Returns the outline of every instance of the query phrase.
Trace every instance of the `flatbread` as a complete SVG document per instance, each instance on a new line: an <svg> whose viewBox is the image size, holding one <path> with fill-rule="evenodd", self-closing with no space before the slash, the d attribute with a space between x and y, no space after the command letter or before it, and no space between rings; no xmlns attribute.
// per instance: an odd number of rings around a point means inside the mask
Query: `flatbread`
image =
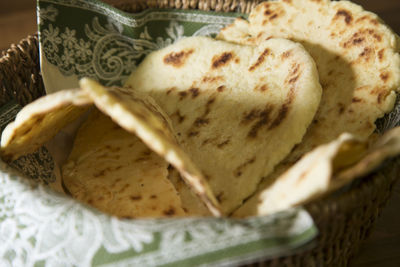
<svg viewBox="0 0 400 267"><path fill-rule="evenodd" d="M388 131L371 146L367 154L358 162L349 168L342 170L335 175L335 179L336 183L335 187L339 187L343 183L358 177L361 177L370 173L379 167L383 162L389 158L395 157L400 154L400 127L396 127Z"/></svg>
<svg viewBox="0 0 400 267"><path fill-rule="evenodd" d="M214 216L221 216L218 203L202 174L192 162L186 154L179 146L170 125L168 118L151 97L147 96L135 91L117 87L106 88L94 81L89 79L82 79L79 84L82 88L93 100L98 109L109 116L120 126L130 133L134 134L144 142L148 147L161 156L178 170L188 186L190 187L207 207Z"/></svg>
<svg viewBox="0 0 400 267"><path fill-rule="evenodd" d="M276 164L284 158L296 144L300 142L318 107L321 91L316 68L312 59L301 45L282 39L271 39L257 47L243 46L220 41L205 37L190 37L149 55L145 59L131 75L125 86L134 91L140 91L152 96L161 107L170 117L179 142L207 179L222 208L223 213L227 214L242 204L242 201L255 191L261 177L270 173Z"/></svg>
<svg viewBox="0 0 400 267"><path fill-rule="evenodd" d="M330 185L334 170L333 163L337 158L342 158L341 150L347 150L356 149L356 155L352 158L359 159L365 151L365 146L351 135L346 133L330 143L318 147L307 154L298 162L279 177L260 193L257 198L250 198L251 206L247 203L233 214L233 217L247 217L249 214L266 215L286 209L303 203L309 200L314 199L327 191Z"/></svg>
<svg viewBox="0 0 400 267"><path fill-rule="evenodd" d="M244 44L260 45L265 39L278 37L285 38L301 43L311 55L316 62L323 91L320 107L302 142L292 152L260 186L259 193L254 195L241 209L248 211L253 210L262 189L266 188L304 154L316 147L336 139L345 131L361 138L365 138L371 135L375 129L375 121L393 108L400 83L400 74L399 39L375 14L365 11L359 6L348 1L335 1L323 0L317 1L307 0L285 1L277 1L263 2L250 12L249 21L239 18L231 25L222 30L217 38L237 43ZM253 208L246 207L253 204Z"/></svg>
<svg viewBox="0 0 400 267"><path fill-rule="evenodd" d="M302 43L316 62L323 91L320 107L311 126L302 142L292 154L291 161L297 160L302 154L319 145L333 140L345 131L363 138L368 137L375 129L375 121L393 108L396 97L396 92L400 86L400 57L398 52L399 42L395 35L375 14L365 11L359 6L349 1L311 0L282 1L264 2L253 9L249 16L249 22L239 18L220 32L217 38L237 43L258 45L266 39L280 37Z"/></svg>
<svg viewBox="0 0 400 267"><path fill-rule="evenodd" d="M396 156L400 154L400 126L388 132L368 149L368 140L363 141L350 134L346 133L342 134L339 138L325 145L320 146L307 154L291 168L282 175L271 185L260 194L257 204L253 206L247 205L245 206L254 210L245 212L243 208L234 213L234 217L245 217L249 214L267 215L312 201L340 188L357 178L361 177L373 171L383 162L389 158Z"/></svg>
<svg viewBox="0 0 400 267"><path fill-rule="evenodd" d="M25 106L17 115L14 122L11 122L4 130L1 137L1 158L8 162L16 159L21 156L35 151L56 135L60 130L83 114L89 107L92 102L90 98L83 92L78 89L71 89L44 96Z"/></svg>
<svg viewBox="0 0 400 267"><path fill-rule="evenodd" d="M67 162L62 169L63 181L70 194L76 199L109 214L124 218L136 218L181 216L185 214L181 206L180 198L171 182L167 179L168 171L168 163L162 158L152 151L136 136L120 127L107 116L96 109L91 112L88 119L80 128L76 136L73 148Z"/></svg>

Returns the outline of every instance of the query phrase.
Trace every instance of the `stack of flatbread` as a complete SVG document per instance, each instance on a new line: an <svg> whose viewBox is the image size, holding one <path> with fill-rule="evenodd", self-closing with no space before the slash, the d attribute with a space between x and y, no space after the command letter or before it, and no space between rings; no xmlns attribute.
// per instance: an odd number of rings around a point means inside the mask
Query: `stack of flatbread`
<svg viewBox="0 0 400 267"><path fill-rule="evenodd" d="M268 214L308 202L337 189L353 180L370 172L386 159L400 153L400 130L396 128L381 137L374 133L376 120L393 109L400 82L400 56L397 36L373 14L350 2L341 1L284 0L260 3L251 13L248 21L241 18L222 30L216 39L205 37L190 37L148 55L131 75L123 88L113 87L107 88L90 79L81 79L81 89L71 89L46 96L26 106L3 132L1 143L2 160L10 161L35 150L53 138L60 130L79 118L83 122L77 131L62 167L62 181L66 192L76 199L110 214L126 218L176 216L227 216L242 217Z"/></svg>

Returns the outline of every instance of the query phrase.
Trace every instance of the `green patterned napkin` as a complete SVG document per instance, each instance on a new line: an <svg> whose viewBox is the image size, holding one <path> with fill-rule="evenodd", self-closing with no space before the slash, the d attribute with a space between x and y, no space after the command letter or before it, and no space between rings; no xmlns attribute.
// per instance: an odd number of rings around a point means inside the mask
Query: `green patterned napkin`
<svg viewBox="0 0 400 267"><path fill-rule="evenodd" d="M39 0L39 13L38 11L42 70L47 93L67 88L77 87L79 77L93 77L104 85L121 85L140 61L148 54L153 51L164 47L186 36L211 36L216 34L223 26L231 23L239 14L175 10L147 10L138 14L128 14L95 0Z"/></svg>
<svg viewBox="0 0 400 267"><path fill-rule="evenodd" d="M149 220L121 220L98 212L50 189L47 185L53 184L56 179L54 172L56 166L48 150L43 146L39 151L21 158L11 164L12 168L0 161L0 266L188 266L207 265L218 266L242 264L294 253L309 248L318 232L309 214L302 208L293 209L267 217L256 217L242 220L207 218L167 219ZM147 10L139 14L127 14L95 0L39 0L38 5L41 63L42 73L47 92L76 87L81 76L92 77L106 85L120 85L143 58L150 52L170 44L185 36L198 35L212 36L239 15L192 11L162 10ZM14 118L20 107L14 103L9 103L0 109L0 124L2 128ZM33 179L42 183L32 183Z"/></svg>

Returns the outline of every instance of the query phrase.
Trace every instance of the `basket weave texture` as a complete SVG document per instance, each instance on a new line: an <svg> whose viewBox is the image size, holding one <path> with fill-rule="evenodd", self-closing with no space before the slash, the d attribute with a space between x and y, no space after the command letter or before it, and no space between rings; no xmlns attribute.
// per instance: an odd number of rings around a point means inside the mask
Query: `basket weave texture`
<svg viewBox="0 0 400 267"><path fill-rule="evenodd" d="M276 258L247 266L347 266L350 259L357 251L361 242L367 238L376 220L390 197L395 183L398 179L400 160L393 160L386 163L379 172L371 175L344 193L319 200L307 205L306 208L314 219L320 233L313 249L287 257ZM0 106L14 99L23 106L41 96L45 94L44 87L40 71L38 44L37 34L26 38L17 45L13 45L0 57ZM122 10L130 12L138 12L147 8L169 8L210 10L222 12L236 12L249 13L254 6L261 1L227 0L164 0L141 1L127 0L107 0L107 2Z"/></svg>

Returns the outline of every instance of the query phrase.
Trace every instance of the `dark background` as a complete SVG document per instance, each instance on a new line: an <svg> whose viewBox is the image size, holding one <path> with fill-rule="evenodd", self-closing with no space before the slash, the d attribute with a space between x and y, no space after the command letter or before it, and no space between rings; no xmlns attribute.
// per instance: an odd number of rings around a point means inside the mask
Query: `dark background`
<svg viewBox="0 0 400 267"><path fill-rule="evenodd" d="M393 196L386 207L371 236L363 245L359 253L351 263L349 267L396 267L400 266L400 182L394 189ZM0 0L0 51L7 49L11 43L15 43L29 34L36 33L36 0L14 0L8 1L4 0ZM400 35L400 0L354 0L353 2L360 4L367 10L375 12L396 32Z"/></svg>

